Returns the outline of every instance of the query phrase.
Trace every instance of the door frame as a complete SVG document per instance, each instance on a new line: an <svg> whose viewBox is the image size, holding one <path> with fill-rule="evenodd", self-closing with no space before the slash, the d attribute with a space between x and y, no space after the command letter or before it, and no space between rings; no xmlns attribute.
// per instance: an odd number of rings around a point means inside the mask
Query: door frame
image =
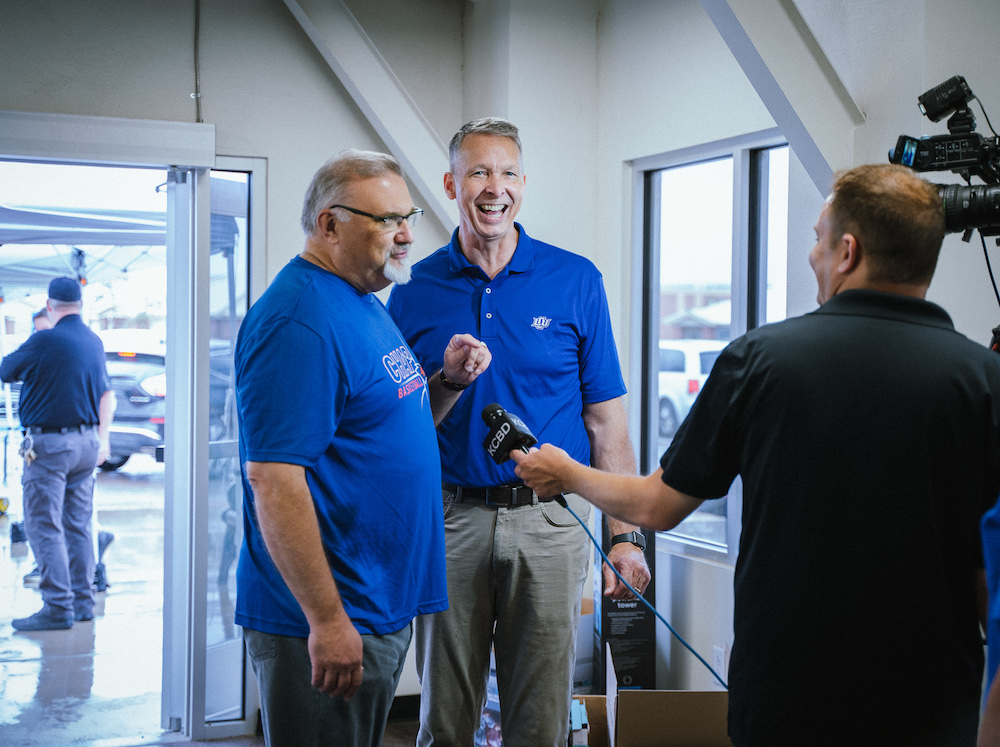
<svg viewBox="0 0 1000 747"><path fill-rule="evenodd" d="M215 125L29 112L0 111L0 159L108 166L141 166L167 169L175 199L169 200L167 259L168 286L167 383L171 393L166 421L165 448L170 455L165 471L164 601L162 727L196 740L254 733L257 720L257 695L249 667L244 665L243 720L205 723L205 667L207 567L207 501L196 499L208 490L209 292L210 217L209 169L251 171L250 256L250 302L257 298L265 286L266 198L266 160L258 158L237 158L216 156Z"/></svg>

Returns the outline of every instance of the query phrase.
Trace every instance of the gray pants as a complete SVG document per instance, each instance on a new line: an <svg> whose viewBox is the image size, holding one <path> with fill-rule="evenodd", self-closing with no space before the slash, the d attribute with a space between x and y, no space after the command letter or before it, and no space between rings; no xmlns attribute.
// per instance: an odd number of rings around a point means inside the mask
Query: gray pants
<svg viewBox="0 0 1000 747"><path fill-rule="evenodd" d="M94 553L91 531L94 479L99 443L95 429L81 431L32 435L32 448L37 457L25 465L22 481L26 533L40 571L39 589L46 607L69 613L91 613L94 605Z"/></svg>
<svg viewBox="0 0 1000 747"><path fill-rule="evenodd" d="M471 747L486 695L491 641L495 651L504 747L563 747L567 743L575 654L576 631L591 544L576 520L554 501L513 508L492 508L480 503L455 503L453 494L444 493L449 610L416 619L416 656L421 685L419 746ZM590 505L573 495L568 502L585 523L589 519Z"/></svg>
<svg viewBox="0 0 1000 747"><path fill-rule="evenodd" d="M363 683L350 702L324 694L311 685L312 669L307 639L275 635L244 628L244 636L260 691L266 747L378 747L381 743L387 719L412 636L412 626L408 625L399 631L385 635L363 635Z"/></svg>

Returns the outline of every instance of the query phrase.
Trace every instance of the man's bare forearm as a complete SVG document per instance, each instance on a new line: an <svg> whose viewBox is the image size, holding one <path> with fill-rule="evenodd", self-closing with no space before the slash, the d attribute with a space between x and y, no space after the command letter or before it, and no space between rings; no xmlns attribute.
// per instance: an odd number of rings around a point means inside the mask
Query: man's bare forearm
<svg viewBox="0 0 1000 747"><path fill-rule="evenodd" d="M577 463L563 449L544 443L540 448L528 454L513 451L511 456L518 465L516 472L521 479L541 495L545 496L563 492L577 493L609 515L623 521L658 530L666 530L674 527L701 504L701 500L678 491L662 482L662 469L647 477L612 474Z"/></svg>
<svg viewBox="0 0 1000 747"><path fill-rule="evenodd" d="M311 626L345 615L343 606L323 549L315 509L302 466L278 463L248 462L246 466L248 479L253 490L255 508L261 533L272 559L292 593L302 608Z"/></svg>
<svg viewBox="0 0 1000 747"><path fill-rule="evenodd" d="M633 448L628 434L627 417L622 399L617 398L605 402L584 406L584 418L591 445L591 463L594 468L607 472L624 475L636 475L636 463ZM612 536L636 531L641 528L608 515L608 527Z"/></svg>

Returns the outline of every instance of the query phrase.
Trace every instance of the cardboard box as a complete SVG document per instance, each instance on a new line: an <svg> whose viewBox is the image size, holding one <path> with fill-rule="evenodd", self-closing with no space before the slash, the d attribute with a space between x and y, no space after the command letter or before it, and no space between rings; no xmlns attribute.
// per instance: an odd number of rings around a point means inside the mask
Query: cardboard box
<svg viewBox="0 0 1000 747"><path fill-rule="evenodd" d="M606 648L607 696L583 696L589 721L588 747L733 747L727 733L728 692L724 691L619 690L610 648ZM596 726L607 723L607 731L602 733Z"/></svg>
<svg viewBox="0 0 1000 747"><path fill-rule="evenodd" d="M583 695L574 697L575 700L580 701L586 709L588 721L586 729L573 733L573 747L580 745L606 747L609 743L607 728L606 703L605 695Z"/></svg>
<svg viewBox="0 0 1000 747"><path fill-rule="evenodd" d="M594 609L593 600L589 597L583 597L581 615L576 635L576 654L573 687L574 694L589 694L593 692L593 649L594 627Z"/></svg>

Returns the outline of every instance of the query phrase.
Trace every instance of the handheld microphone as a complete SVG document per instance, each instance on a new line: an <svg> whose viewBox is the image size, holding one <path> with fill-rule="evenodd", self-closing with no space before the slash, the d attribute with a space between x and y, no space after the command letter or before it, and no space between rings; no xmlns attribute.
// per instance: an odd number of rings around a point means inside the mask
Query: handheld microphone
<svg viewBox="0 0 1000 747"><path fill-rule="evenodd" d="M509 460L511 451L518 450L527 453L530 447L538 442L527 426L520 418L504 410L499 404L494 403L487 406L482 412L482 418L490 430L483 444L487 451L497 464L501 464Z"/></svg>
<svg viewBox="0 0 1000 747"><path fill-rule="evenodd" d="M484 408L482 412L482 417L490 430L483 444L487 451L497 464L501 464L510 459L510 453L516 449L527 454L530 447L537 443L537 439L523 421L515 415L506 411L499 404L493 403ZM564 496L558 494L553 498L561 505L568 508Z"/></svg>
<svg viewBox="0 0 1000 747"><path fill-rule="evenodd" d="M537 443L537 439L520 418L508 412L499 404L493 403L483 409L482 418L490 430L483 446L498 465L510 459L510 453L516 449L528 454L530 447ZM706 660L694 650L644 597L622 577L587 526L567 503L563 494L557 494L553 499L574 516L588 536L598 552L620 581L625 585L638 601L645 605L692 654L702 663L728 691L728 685Z"/></svg>
<svg viewBox="0 0 1000 747"><path fill-rule="evenodd" d="M483 409L482 418L490 429L483 446L498 465L510 459L510 453L516 449L526 453L538 441L521 419L506 411L500 404L492 403ZM563 494L557 494L553 499L572 514L580 524L604 561L617 577L641 603L645 605L668 629L714 676L728 691L728 685L706 660L693 649L643 596L624 579L619 571L611 562L596 539L586 525L567 503Z"/></svg>

